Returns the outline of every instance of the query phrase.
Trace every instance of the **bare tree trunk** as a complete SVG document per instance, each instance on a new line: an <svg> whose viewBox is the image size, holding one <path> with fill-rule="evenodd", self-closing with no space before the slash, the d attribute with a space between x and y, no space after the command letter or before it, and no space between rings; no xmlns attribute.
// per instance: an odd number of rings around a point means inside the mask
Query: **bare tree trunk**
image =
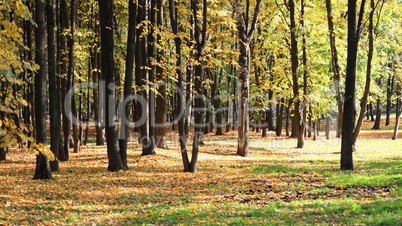
<svg viewBox="0 0 402 226"><path fill-rule="evenodd" d="M119 145L123 167L126 171L128 169L127 158L127 147L129 136L129 122L128 120L132 103L129 99L132 93L134 65L135 53L135 43L137 20L136 10L137 6L136 3L132 1L129 1L129 23L127 41L126 69L125 74L124 88L123 92L124 98L123 102L124 104L124 109L121 110L122 115L121 119L120 136L119 141Z"/></svg>
<svg viewBox="0 0 402 226"><path fill-rule="evenodd" d="M369 45L368 56L366 74L366 82L363 95L360 106L360 111L355 128L353 134L353 146L354 146L357 140L358 136L360 132L364 117L365 110L365 106L367 105L368 98L370 90L371 76L372 63L374 48L374 20L373 22L374 16L374 5L372 5L372 9L370 14L369 23Z"/></svg>
<svg viewBox="0 0 402 226"><path fill-rule="evenodd" d="M347 63L345 95L344 102L344 114L342 130L341 158L340 165L342 170L354 170L353 161L353 154L354 146L353 137L355 121L355 106L356 78L356 72L357 60L358 44L362 27L362 23L364 12L365 0L362 1L360 9L359 21L356 25L356 8L357 0L348 0L348 44Z"/></svg>
<svg viewBox="0 0 402 226"><path fill-rule="evenodd" d="M55 37L54 30L55 26L54 15L54 7L53 0L47 0L46 5L46 12L48 24L47 23L47 28L48 36L47 34L48 44L48 65L49 87L49 95L53 98L49 98L50 128L51 150L56 157L56 160L50 162L50 166L52 171L60 171L58 158L60 146L60 136L61 138L60 129L60 112L58 100L60 94L57 89L56 63L55 60L56 59L55 52Z"/></svg>
<svg viewBox="0 0 402 226"><path fill-rule="evenodd" d="M239 112L238 141L237 154L244 157L249 156L249 93L250 53L250 45L256 26L258 15L260 8L261 0L257 0L252 21L249 21L248 17L244 18L242 2L239 0L237 0L235 6L235 12L237 23L238 33L240 40L239 72L238 76L239 84L238 83L239 91ZM245 12L248 16L250 11L249 4L247 4Z"/></svg>
<svg viewBox="0 0 402 226"><path fill-rule="evenodd" d="M329 140L330 138L330 132L331 128L332 120L330 116L327 116L326 119L326 139Z"/></svg>
<svg viewBox="0 0 402 226"><path fill-rule="evenodd" d="M380 129L381 115L382 111L381 110L381 101L380 97L378 97L376 103L377 101L376 108L376 116L374 126L373 125L372 129L378 130Z"/></svg>
<svg viewBox="0 0 402 226"><path fill-rule="evenodd" d="M115 78L114 47L114 39L113 35L114 30L113 21L113 0L99 0L101 31L101 65L103 78L106 84L105 91L105 106L104 111L105 117L106 133L107 151L109 163L108 168L109 171L116 171L124 169L122 162L121 155L117 142L118 138L116 128L114 121L115 113L115 105L114 100L115 94L115 86L114 82Z"/></svg>
<svg viewBox="0 0 402 226"><path fill-rule="evenodd" d="M331 52L331 63L332 69L334 76L334 81L335 95L337 103L338 111L337 122L336 137L339 138L341 134L342 129L343 109L342 102L343 102L340 90L340 69L338 57L334 27L332 11L332 7L331 0L326 0L327 17L329 33L330 44Z"/></svg>
<svg viewBox="0 0 402 226"><path fill-rule="evenodd" d="M39 0L35 0L35 21L37 26L35 34L35 63L41 67L35 72L35 116L36 142L39 144L46 144L47 140L46 131L46 96L45 92L46 88L46 54L45 50L46 46L46 33L45 10L45 2ZM47 157L40 152L37 156L36 161L36 166L35 173L33 179L53 179L49 163Z"/></svg>
<svg viewBox="0 0 402 226"><path fill-rule="evenodd" d="M398 94L397 104L396 113L396 120L395 124L394 129L392 140L396 140L398 135L398 131L400 122L400 119L402 111L402 106L401 101Z"/></svg>
<svg viewBox="0 0 402 226"><path fill-rule="evenodd" d="M177 35L180 31L178 20L178 14L179 12L176 6L176 0L169 0L169 10L171 25L173 32L176 36L174 40L175 44L176 66L176 73L178 78L178 82L177 82L179 90L184 90L184 81L181 69L182 58L181 51L182 40ZM180 148L185 173L190 171L190 164L187 151L187 144L185 117L187 109L186 110L185 97L185 92L183 95L179 95L178 107L184 111L180 117L178 123L179 136Z"/></svg>
<svg viewBox="0 0 402 226"><path fill-rule="evenodd" d="M391 99L393 94L394 86L395 75L389 75L387 82L387 91L386 98L387 96L386 103L386 119L385 126L389 126L390 124L390 117L392 105L392 101Z"/></svg>
<svg viewBox="0 0 402 226"><path fill-rule="evenodd" d="M302 113L303 109L300 103L299 82L299 69L298 48L298 44L296 30L297 29L296 25L295 14L296 16L295 9L295 4L294 0L289 1L290 18L290 22L291 44L291 63L292 79L294 110L294 115L292 120L292 124L295 130L297 139L297 148L304 148L304 123L302 119Z"/></svg>

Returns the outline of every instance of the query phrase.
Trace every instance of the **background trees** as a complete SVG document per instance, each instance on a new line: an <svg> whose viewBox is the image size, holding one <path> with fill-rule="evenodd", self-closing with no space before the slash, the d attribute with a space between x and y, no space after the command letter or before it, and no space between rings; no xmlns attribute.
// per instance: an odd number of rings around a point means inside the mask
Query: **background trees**
<svg viewBox="0 0 402 226"><path fill-rule="evenodd" d="M181 0L157 1L142 0L137 2L118 0L113 1L47 0L43 18L32 19L33 12L40 11L43 4L13 0L1 3L0 34L2 39L0 69L2 93L0 115L1 139L0 158L5 159L7 148L16 147L18 143L34 143L32 137L40 138L37 142L46 143L49 136L52 151L59 161L69 161L70 146L77 153L83 140L87 143L92 139L88 134L90 126L96 125L96 144L100 146L106 136L110 159L109 170L127 169L126 156L134 135L130 127L136 121L134 131L139 132L143 155L155 154L155 146L167 148L166 137L170 126L174 129L178 128L180 146L185 171L196 172L197 153L202 149L201 135L216 130L215 135L222 135L224 126L228 132L238 126L238 155L247 156L249 124L265 138L273 130L277 136L297 135L297 147L302 148L304 138L317 139L317 131L326 127L327 139L332 138L332 119L337 118L335 137L340 137L342 118L346 127L342 129L345 148L350 145L347 134L354 132L352 143L357 141L359 128L366 112L366 105L375 106L377 114L375 128L379 128L380 111L386 102L386 124L390 125L393 108L400 96L400 83L399 72L401 51L399 47L401 16L397 9L400 3L395 1L370 1L370 10L363 10L366 1L348 2L349 7L355 3L361 6L349 10L359 11L358 16L345 12L347 2L285 1L238 0L234 1L192 1L190 5ZM44 120L41 111L50 117L50 131L43 136ZM350 158L347 164L344 160L352 148L341 156L346 168L351 169ZM77 87L70 93L70 88L85 81L92 85ZM347 22L351 23L356 28L348 30L351 37L347 39ZM191 154L187 153L187 144L194 146ZM52 169L57 170L58 161L53 161ZM71 96L71 106L63 100ZM46 153L43 147L33 146ZM354 126L356 114L360 117ZM131 103L133 93L138 94ZM142 118L146 119L143 124L138 121ZM345 110L348 116L341 117ZM353 104L354 94L358 97Z"/></svg>

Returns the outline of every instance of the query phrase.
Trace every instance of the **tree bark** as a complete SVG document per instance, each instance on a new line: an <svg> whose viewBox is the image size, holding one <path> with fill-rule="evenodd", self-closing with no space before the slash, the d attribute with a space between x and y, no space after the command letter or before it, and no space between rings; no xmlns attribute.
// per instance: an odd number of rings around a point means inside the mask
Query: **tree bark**
<svg viewBox="0 0 402 226"><path fill-rule="evenodd" d="M35 21L37 26L35 34L35 63L41 67L35 72L35 116L36 142L40 144L46 144L47 140L46 131L46 96L45 92L46 88L46 54L45 50L46 46L46 34L45 11L45 3L40 0L35 0ZM33 179L53 179L49 163L47 157L41 153L38 153L36 160L36 166L35 173Z"/></svg>
<svg viewBox="0 0 402 226"><path fill-rule="evenodd" d="M294 114L292 122L296 133L297 141L297 148L304 148L304 123L302 119L302 113L303 109L301 105L301 99L299 91L299 69L298 48L298 44L296 31L297 27L296 28L295 11L295 4L294 0L289 1L290 18L290 22L291 44L291 68L292 74L293 90Z"/></svg>
<svg viewBox="0 0 402 226"><path fill-rule="evenodd" d="M348 0L348 41L347 62L346 79L345 83L344 114L342 130L341 155L340 165L342 170L354 170L353 161L353 151L354 149L353 136L355 121L355 105L356 79L356 71L357 59L358 45L362 23L362 19L364 14L364 10L365 0L362 1L360 9L359 23L356 24L356 8L357 0Z"/></svg>
<svg viewBox="0 0 402 226"><path fill-rule="evenodd" d="M394 128L393 137L392 135L392 140L396 140L398 135L398 131L400 122L400 119L402 111L402 107L401 100L399 98L399 94L398 96L397 102L396 115L396 120Z"/></svg>
<svg viewBox="0 0 402 226"><path fill-rule="evenodd" d="M394 85L395 75L389 75L387 82L386 106L386 117L385 126L389 126L390 124L390 116L392 108L392 100L391 100L393 93L394 89Z"/></svg>
<svg viewBox="0 0 402 226"><path fill-rule="evenodd" d="M105 116L107 151L109 163L108 168L109 171L116 171L124 169L122 162L120 151L117 144L117 135L116 126L114 122L115 112L114 113L115 105L114 101L115 97L115 78L114 45L114 40L113 33L114 29L113 24L113 0L99 0L101 35L101 66L103 79L106 83L104 100L105 102L104 114Z"/></svg>
<svg viewBox="0 0 402 226"><path fill-rule="evenodd" d="M119 146L121 154L122 161L123 167L126 171L128 169L127 158L127 145L129 137L129 118L131 107L131 100L129 99L132 93L134 67L135 51L135 43L137 19L137 6L135 1L129 0L129 20L127 41L127 45L126 66L124 86L123 95L124 96L123 105L124 109L120 110L122 114L121 119L120 135L119 142Z"/></svg>
<svg viewBox="0 0 402 226"><path fill-rule="evenodd" d="M353 138L353 146L355 146L355 144L359 135L362 125L364 118L365 108L367 104L369 93L370 92L371 76L372 64L374 48L374 6L374 2L372 2L372 6L371 4L372 9L370 13L369 20L369 26L368 30L369 36L369 44L367 65L366 72L366 79L364 91L362 99L360 105L360 111L355 128L354 127Z"/></svg>
<svg viewBox="0 0 402 226"><path fill-rule="evenodd" d="M184 81L181 69L182 60L181 47L182 42L181 37L177 36L180 31L178 20L178 10L176 6L176 0L169 0L169 8L171 25L173 32L176 36L174 40L175 44L176 66L176 73L178 80L177 85L178 83L178 89L182 91L184 90ZM187 152L187 144L186 129L185 116L187 111L185 101L185 93L182 93L182 95L177 95L179 96L178 107L183 110L183 114L179 118L178 125L179 135L180 149L182 157L184 172L190 172L190 164Z"/></svg>
<svg viewBox="0 0 402 226"><path fill-rule="evenodd" d="M205 76L205 63L203 59L202 59L205 55L205 48L207 39L206 35L207 29L207 1L203 0L202 23L198 18L199 0L192 0L191 3L194 25L194 37L196 53L195 54L195 61L198 62L195 66L194 77L194 91L199 95L204 93L203 83ZM203 109L205 105L204 102L205 102L204 97L198 96L195 100L194 120L195 124L194 127L195 127L193 143L192 151L192 155L190 163L190 172L196 173L197 171L198 155L199 151L199 147L201 140L201 135L204 131Z"/></svg>
<svg viewBox="0 0 402 226"><path fill-rule="evenodd" d="M60 29L61 33L59 37L60 39L60 53L61 55L59 64L62 66L60 72L62 76L62 86L61 84L63 100L66 99L67 92L68 92L71 86L68 82L68 78L67 64L68 54L67 41L66 34L68 29L67 12L67 4L66 0L61 0L60 3ZM70 118L71 110L66 112L65 108L66 108L64 101L63 102L62 118L63 132L63 146L59 154L59 161L69 161L69 153L71 136L70 129L71 124L69 119Z"/></svg>
<svg viewBox="0 0 402 226"><path fill-rule="evenodd" d="M56 63L55 60L56 59L55 52L55 37L54 30L55 26L54 15L54 7L53 0L47 0L46 5L47 24L47 28L48 52L48 65L49 87L49 99L50 127L50 137L51 141L50 148L56 158L56 160L50 162L51 171L60 171L58 157L59 157L60 141L61 134L60 133L60 120L61 122L60 113L59 102L57 102L60 98L59 96L60 94L57 89Z"/></svg>
<svg viewBox="0 0 402 226"><path fill-rule="evenodd" d="M336 133L336 137L339 138L341 134L342 129L343 109L342 102L343 104L342 96L340 90L340 69L337 50L335 34L334 29L334 25L332 11L332 7L331 0L326 0L327 18L328 22L329 36L331 52L331 63L332 69L334 76L333 78L335 91L335 96L337 104L338 109L337 124Z"/></svg>
<svg viewBox="0 0 402 226"><path fill-rule="evenodd" d="M377 101L376 106L376 113L375 122L372 128L372 129L377 130L381 129L380 128L381 116L382 111L381 108L381 99L382 98L378 97L376 103Z"/></svg>
<svg viewBox="0 0 402 226"><path fill-rule="evenodd" d="M244 157L249 156L249 86L250 60L250 44L255 30L259 12L261 3L261 0L257 0L256 3L253 19L250 21L247 15L245 19L243 14L249 15L250 11L249 4L246 5L246 10L244 13L242 3L240 0L237 0L235 4L235 14L240 42L239 43L240 47L239 66L238 78L239 82L238 87L239 87L238 100L239 105L238 108L239 123L238 130L238 141L237 154Z"/></svg>
<svg viewBox="0 0 402 226"><path fill-rule="evenodd" d="M164 84L167 76L164 76L164 70L161 66L157 65L156 68L156 79L162 84L157 87L158 94L156 98L156 110L155 114L156 116L155 121L156 125L156 146L159 148L168 149L166 138L167 131L166 118L167 109L166 94L166 85ZM157 7L158 11L157 16L157 24L160 28L164 26L164 0L157 0ZM162 62L162 56L166 53L162 50L158 50L156 58L158 62ZM160 33L157 37L157 42L159 43L161 39Z"/></svg>

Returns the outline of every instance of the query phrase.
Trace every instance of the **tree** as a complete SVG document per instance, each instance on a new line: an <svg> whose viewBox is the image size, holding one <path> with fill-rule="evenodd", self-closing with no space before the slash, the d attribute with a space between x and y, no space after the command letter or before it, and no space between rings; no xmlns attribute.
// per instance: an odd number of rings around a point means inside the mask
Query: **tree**
<svg viewBox="0 0 402 226"><path fill-rule="evenodd" d="M353 151L354 149L353 136L355 121L355 104L356 94L355 96L356 88L356 71L357 59L358 45L360 37L363 24L363 18L364 12L365 0L362 0L360 10L358 22L356 25L357 8L356 10L357 0L348 0L348 44L347 59L346 78L345 85L344 108L344 113L342 131L341 158L341 162L340 160L342 170L353 170Z"/></svg>
<svg viewBox="0 0 402 226"><path fill-rule="evenodd" d="M194 111L194 120L195 126L191 160L189 164L189 169L186 169L187 172L197 172L197 165L198 159L199 147L201 140L201 136L204 132L203 114L204 102L204 97L202 97L203 91L203 83L205 76L205 63L203 58L205 57L205 47L207 39L206 33L207 31L207 1L203 0L202 23L198 16L199 4L199 0L191 0L192 17L194 23L193 32L193 36L195 43L195 61L197 62L194 67L194 90L198 96L195 98Z"/></svg>
<svg viewBox="0 0 402 226"><path fill-rule="evenodd" d="M151 29L149 23L151 7L151 2L148 0L138 0L138 7L137 20L139 24L137 26L136 56L142 56L140 57L136 57L136 83L138 92L143 100L143 104L137 103L137 111L139 107L142 113L136 113L140 117L142 122L140 128L140 141L142 145L142 155L148 155L155 154L154 145L155 147L154 130L154 101L153 99L154 95L149 83L153 81L152 74L150 71L150 45L155 44L147 42L149 37L147 32Z"/></svg>
<svg viewBox="0 0 402 226"><path fill-rule="evenodd" d="M47 0L46 5L47 24L48 56L48 65L49 87L49 95L53 98L49 98L50 126L50 133L51 144L50 148L54 155L58 158L59 154L61 133L60 132L60 114L61 116L58 100L60 99L58 89L58 85L56 73L55 50L55 36L54 31L55 27L54 14L54 7L53 0ZM59 163L57 159L49 163L52 171L59 171Z"/></svg>
<svg viewBox="0 0 402 226"><path fill-rule="evenodd" d="M329 34L330 45L331 53L331 63L333 74L333 78L335 89L335 94L338 110L337 124L336 133L336 137L340 137L341 132L342 130L343 108L342 104L343 102L340 90L340 69L338 55L338 50L337 48L335 35L333 18L332 11L332 7L331 0L326 0L327 17Z"/></svg>
<svg viewBox="0 0 402 226"><path fill-rule="evenodd" d="M249 155L249 93L249 85L250 63L249 65L250 57L250 44L252 40L257 23L259 10L261 5L261 0L257 0L256 3L254 13L251 21L249 17L250 10L250 6L249 1L247 1L246 10L244 13L242 2L241 0L236 0L234 7L235 11L235 15L237 23L238 34L240 41L239 72L238 76L239 82L239 92L238 96L239 100L238 112L239 116L238 137L238 141L237 154L241 156L245 157ZM244 15L248 15L245 18Z"/></svg>
<svg viewBox="0 0 402 226"><path fill-rule="evenodd" d="M115 112L114 114L115 104L114 100L115 96L115 72L114 49L114 44L113 7L113 0L99 0L100 19L101 33L101 70L103 78L106 84L104 96L105 104L104 112L105 116L107 151L109 163L108 170L111 171L125 170L122 160L121 153L117 144L117 135L116 126L114 122Z"/></svg>
<svg viewBox="0 0 402 226"><path fill-rule="evenodd" d="M35 116L36 142L40 145L45 145L47 140L46 131L46 96L45 92L46 86L46 54L45 50L46 44L46 33L45 10L45 3L40 0L35 0L35 20L37 27L35 34L35 63L40 67L35 74ZM36 166L35 173L33 179L53 179L51 172L49 163L47 157L40 151L36 158Z"/></svg>
<svg viewBox="0 0 402 226"><path fill-rule="evenodd" d="M132 93L133 89L133 76L134 70L135 48L136 27L137 23L136 19L137 6L135 2L131 0L129 0L129 21L127 41L126 66L123 96L124 98L124 109L122 109L123 116L121 118L120 136L119 143L123 167L126 169L128 168L127 161L127 146L129 134L129 124L128 117L130 114L131 106L131 102L129 99Z"/></svg>
<svg viewBox="0 0 402 226"><path fill-rule="evenodd" d="M167 149L166 135L167 131L166 118L167 109L166 92L166 85L164 84L166 79L164 68L160 65L162 61L163 55L166 53L161 49L157 50L156 57L157 63L155 73L156 80L162 84L157 87L156 107L155 114L155 119L156 129L155 133L156 139L156 146L159 148ZM164 0L157 0L157 18L156 23L159 29L162 30L164 26ZM160 43L162 38L160 32L159 32L157 36L157 43L161 44Z"/></svg>

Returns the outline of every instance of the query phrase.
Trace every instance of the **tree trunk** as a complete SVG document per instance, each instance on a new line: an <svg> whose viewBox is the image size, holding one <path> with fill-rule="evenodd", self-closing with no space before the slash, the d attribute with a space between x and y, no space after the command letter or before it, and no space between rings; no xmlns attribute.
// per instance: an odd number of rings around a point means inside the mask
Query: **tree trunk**
<svg viewBox="0 0 402 226"><path fill-rule="evenodd" d="M99 0L100 19L101 29L101 66L103 78L106 84L105 91L105 108L104 108L106 132L107 151L109 163L108 168L109 171L116 171L124 169L122 162L120 151L117 144L117 135L116 126L113 120L115 116L114 108L115 110L115 86L114 82L115 78L114 45L113 29L113 0Z"/></svg>
<svg viewBox="0 0 402 226"><path fill-rule="evenodd" d="M40 144L46 144L47 140L46 131L46 96L45 92L46 88L46 54L45 50L46 46L46 35L45 12L45 3L40 0L35 0L35 21L37 26L35 34L35 63L39 65L40 69L37 70L35 74L35 116L36 142ZM35 173L33 179L53 179L49 163L47 157L40 153L36 157L36 166Z"/></svg>
<svg viewBox="0 0 402 226"><path fill-rule="evenodd" d="M159 148L168 149L166 138L167 129L166 120L167 107L166 96L166 85L164 84L167 76L164 76L164 71L161 66L157 65L156 68L156 79L163 84L157 87L158 94L156 98L156 110L155 114L156 116L155 120L156 126L156 146ZM163 0L157 0L157 7L158 11L157 16L157 25L163 28L164 24L164 13ZM165 53L161 50L159 50L156 57L158 62L162 62L162 57ZM158 44L162 37L158 34L157 39Z"/></svg>
<svg viewBox="0 0 402 226"><path fill-rule="evenodd" d="M50 137L51 141L50 148L57 160L50 162L50 166L52 171L59 171L59 162L58 162L60 143L60 119L59 102L56 102L60 99L59 96L60 94L57 89L56 63L55 60L56 59L55 52L55 39L54 30L55 26L54 15L54 7L53 0L47 0L46 5L47 24L47 28L48 36L47 34L48 46L48 65L49 87L49 96L53 98L49 98L50 128Z"/></svg>
<svg viewBox="0 0 402 226"><path fill-rule="evenodd" d="M285 104L284 106L284 98L281 98L280 103L278 103L277 113L276 124L276 134L278 137L282 136L283 118Z"/></svg>
<svg viewBox="0 0 402 226"><path fill-rule="evenodd" d="M67 12L67 4L66 0L60 0L60 26L61 33L59 37L60 39L60 51L61 55L59 64L62 66L60 71L62 78L62 86L61 84L62 91L62 96L65 101L67 93L71 87L68 82L68 78L67 63L68 56L67 39L66 34L68 29ZM70 139L71 141L70 126L71 111L65 111L66 107L64 101L62 102L63 108L62 112L63 138L63 146L59 154L59 161L68 161L69 159Z"/></svg>
<svg viewBox="0 0 402 226"><path fill-rule="evenodd" d="M0 161L5 161L6 160L6 156L7 152L5 148L0 148Z"/></svg>
<svg viewBox="0 0 402 226"><path fill-rule="evenodd" d="M136 2L129 0L129 23L127 41L126 69L125 74L124 88L123 93L124 97L123 104L124 102L123 108L121 111L122 114L121 119L120 135L119 142L119 146L121 154L121 158L123 166L123 169L128 170L127 157L127 145L129 137L129 119L131 107L131 103L130 97L132 93L134 65L135 53L135 43L137 19L136 10L137 7Z"/></svg>
<svg viewBox="0 0 402 226"><path fill-rule="evenodd" d="M386 103L386 119L385 126L389 126L390 124L390 116L392 108L392 98L391 100L393 93L394 87L394 83L395 75L389 75L387 82L387 91L386 98L387 96Z"/></svg>
<svg viewBox="0 0 402 226"><path fill-rule="evenodd" d="M330 132L332 121L331 117L329 116L327 116L326 119L326 139L329 140L330 138Z"/></svg>
<svg viewBox="0 0 402 226"><path fill-rule="evenodd" d="M373 105L370 101L369 107L370 119L371 121L375 121L374 117L373 106Z"/></svg>
<svg viewBox="0 0 402 226"><path fill-rule="evenodd" d="M292 122L296 133L297 141L297 148L303 148L304 144L304 123L302 119L302 113L303 109L300 104L299 81L299 67L298 50L298 46L296 30L297 29L296 25L295 14L295 4L294 0L289 1L290 18L290 22L291 44L291 68L292 74L293 90L294 114Z"/></svg>
<svg viewBox="0 0 402 226"><path fill-rule="evenodd" d="M372 129L378 130L380 129L381 115L382 111L381 110L381 100L379 96L377 99L376 110L376 114L374 126L373 125Z"/></svg>
<svg viewBox="0 0 402 226"><path fill-rule="evenodd" d="M137 56L142 56L136 58L136 70L140 73L136 73L136 83L138 87L142 90L139 92L141 97L144 101L141 105L141 121L142 121L140 129L140 139L142 146L142 155L150 155L155 154L154 145L154 112L154 98L153 91L148 89L149 84L147 84L148 81L152 82L153 78L152 79L153 73L148 69L151 67L150 62L150 50L148 45L153 45L152 43L148 43L148 35L143 35L150 27L141 26L137 28L137 44L136 48L137 52ZM138 2L139 8L138 6L137 22L147 21L151 19L149 14L151 7L149 0L139 0Z"/></svg>
<svg viewBox="0 0 402 226"><path fill-rule="evenodd" d="M356 72L357 60L358 44L364 11L365 0L362 1L360 9L359 23L356 25L356 8L357 0L348 0L348 41L347 62L346 79L345 83L344 114L342 130L341 155L340 168L343 170L354 170L353 161L353 151L354 149L353 136L355 121L355 106L356 78Z"/></svg>
<svg viewBox="0 0 402 226"><path fill-rule="evenodd" d="M341 134L342 129L343 109L342 102L343 102L340 90L340 69L338 57L334 27L332 11L332 7L331 0L326 0L327 17L329 33L330 44L331 52L331 63L332 69L334 76L333 78L335 90L335 95L338 109L337 124L336 133L336 137L339 138Z"/></svg>
<svg viewBox="0 0 402 226"><path fill-rule="evenodd" d="M374 48L374 2L372 2L372 6L371 4L372 9L370 13L369 20L369 27L368 31L369 35L369 43L368 56L366 74L366 79L364 91L363 96L361 100L360 107L360 111L355 128L353 134L353 146L355 146L355 144L359 135L362 125L364 118L365 108L367 104L369 94L370 90L371 76L372 64Z"/></svg>
<svg viewBox="0 0 402 226"><path fill-rule="evenodd" d="M196 50L195 57L195 61L198 62L195 66L194 77L194 91L198 94L203 94L203 83L205 76L205 62L202 58L205 56L205 52L207 25L207 1L203 0L202 20L202 24L198 17L199 4L199 0L191 0L191 6L193 15L194 27L194 38ZM190 162L190 172L196 173L197 171L198 155L199 151L199 147L201 140L201 135L204 131L203 115L204 101L204 97L198 96L195 100L194 120L195 124L194 127L195 127L191 161Z"/></svg>
<svg viewBox="0 0 402 226"><path fill-rule="evenodd" d="M239 82L238 86L239 88L239 92L238 96L239 100L238 113L239 118L238 135L238 141L237 154L244 157L249 156L249 86L250 60L250 45L256 26L258 15L260 8L261 0L257 0L252 21L249 21L248 17L244 18L243 11L242 1L237 0L235 6L235 13L237 24L238 31L238 35L240 40L239 45L240 45L239 68L238 78ZM248 16L250 11L249 4L246 4L246 13Z"/></svg>
<svg viewBox="0 0 402 226"><path fill-rule="evenodd" d="M75 0L71 0L70 7L71 7L70 14L70 25L69 46L69 52L68 59L69 57L68 76L68 90L69 90L73 87L75 78L74 72L75 58L74 60L75 44L75 22L76 24L75 16L76 18L75 11L76 13L75 6ZM80 126L78 122L77 123L73 123L72 127L73 131L73 138L74 142L73 149L73 153L78 153L80 150L81 143L81 139L78 132ZM75 117L78 116L75 96L73 93L72 100L72 106L71 111L75 113Z"/></svg>
<svg viewBox="0 0 402 226"><path fill-rule="evenodd" d="M181 38L177 35L180 31L178 20L178 11L175 0L169 0L169 10L171 25L173 32L176 36L174 40L175 44L176 66L176 71L178 82L177 81L179 91L183 91L185 86L184 85L184 80L182 75L181 66L182 62L181 53L181 48L182 42ZM187 152L187 142L185 116L187 111L185 101L185 93L182 93L182 95L177 95L179 96L178 107L183 110L183 115L180 115L178 123L180 149L182 157L184 172L190 172L190 164Z"/></svg>
<svg viewBox="0 0 402 226"><path fill-rule="evenodd" d="M393 137L392 135L392 140L396 140L398 135L398 131L400 122L400 119L402 111L401 101L398 96L397 102L396 115L396 120L394 128Z"/></svg>

